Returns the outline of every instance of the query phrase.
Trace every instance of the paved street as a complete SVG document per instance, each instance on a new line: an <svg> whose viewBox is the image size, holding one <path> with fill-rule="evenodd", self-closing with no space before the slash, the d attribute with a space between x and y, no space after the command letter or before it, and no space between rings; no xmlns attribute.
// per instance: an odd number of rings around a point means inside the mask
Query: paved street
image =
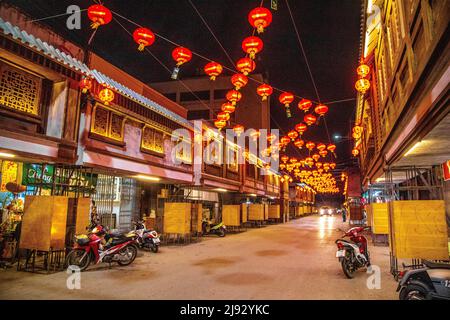
<svg viewBox="0 0 450 320"><path fill-rule="evenodd" d="M366 285L368 275L363 271L358 272L354 279L346 279L335 257L335 246L334 241L340 234L337 228L342 227L338 217L324 217L312 216L292 221L287 224L273 225L221 238L211 237L199 243L186 246L163 247L159 254L142 253L130 267L119 267L115 264L110 270L106 264L82 273L81 290L67 290L66 285L66 276L64 272L48 275L41 275L12 271L0 271L0 299L210 299L397 299L396 284L389 272L389 253L386 247L370 247L373 264L381 267L381 289L369 290Z"/></svg>

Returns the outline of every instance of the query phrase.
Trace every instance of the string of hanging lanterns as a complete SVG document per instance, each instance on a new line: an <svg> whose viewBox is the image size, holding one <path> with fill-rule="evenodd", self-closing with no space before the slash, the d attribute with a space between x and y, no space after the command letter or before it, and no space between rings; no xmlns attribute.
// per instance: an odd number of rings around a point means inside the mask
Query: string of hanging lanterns
<svg viewBox="0 0 450 320"><path fill-rule="evenodd" d="M254 60L257 54L263 50L264 44L260 37L252 35L253 36L246 37L242 42L241 48L248 56L239 59L236 63L236 70L240 73L235 73L230 80L234 87L235 88L227 92L226 97L229 103L235 107L242 98L242 94L239 90L246 86L248 82L248 75L256 69L256 64ZM257 29L258 33L262 33L270 24L272 20L272 16L271 11L261 6L252 10L251 10L248 16L248 21L253 28ZM271 95L274 89L269 85L263 84L257 88L257 92L262 98L262 100L267 100L267 97ZM240 125L236 125L232 128L236 134L239 135L246 129ZM219 130L225 127L219 118L214 123ZM256 131L251 135L254 140L259 138L260 132ZM234 112L235 108L231 111Z"/></svg>
<svg viewBox="0 0 450 320"><path fill-rule="evenodd" d="M253 35L244 39L242 43L242 49L250 57L245 57L239 60L236 64L236 69L245 76L254 71L256 67L256 63L253 60L257 54L263 50L264 44L262 40L258 37ZM248 15L248 20L251 26L260 34L272 23L272 15L271 11L261 6L250 11ZM112 19L112 12L104 6L96 3L88 8L88 16L92 23L92 27L98 28L99 26L108 24ZM134 31L133 36L135 42L139 44L138 50L143 51L145 47L150 46L155 42L155 35L149 28L139 27ZM177 79L181 64L189 62L192 58L192 53L189 49L179 46L173 50L172 55L173 59L177 62L172 74L172 79ZM203 57L210 61L204 68L205 73L214 81L223 72L224 66L218 63ZM274 87L264 83L258 87L257 92L265 101L273 93ZM291 116L287 106L286 107L287 116ZM126 19L136 25L139 25L129 19ZM117 15L125 19L125 16ZM84 89L85 92L90 89Z"/></svg>
<svg viewBox="0 0 450 320"><path fill-rule="evenodd" d="M230 80L234 87L226 96L228 102L222 105L221 111L213 123L219 130L225 127L230 119L230 114L234 112L237 104L242 98L242 94L238 91L248 83L248 74L256 69L255 56L264 49L264 42L258 37L253 35L244 39L242 43L242 49L248 56L237 60L236 69L240 72L233 75ZM288 137L282 137L276 147L286 147L288 143L293 142L296 147L300 149L306 144L303 140L297 138L307 130L307 126L311 126L328 112L328 107L319 103L314 110L318 117L311 113L306 114L303 119L306 124L301 123L288 133ZM251 10L248 16L249 23L260 34L272 23L272 13L262 6ZM91 27L96 28L109 23L112 19L112 12L102 5L92 5L88 10L88 16L92 23ZM137 50L142 51L155 42L156 36L149 28L139 27L133 33L133 39L139 45ZM178 45L172 52L172 58L177 63L171 77L176 80L181 66L191 60L193 53L187 48ZM211 60L204 67L205 74L213 81L222 74L224 67L220 64ZM290 105L295 99L294 93L282 92L279 99L286 109L286 115L291 118ZM273 93L274 88L268 84L262 83L256 90L264 102ZM99 98L107 104L114 100L114 92L106 87L99 91ZM302 97L297 107L306 113L310 111L313 105L311 101ZM92 87L91 79L83 78L80 83L80 87L83 93L87 93ZM327 156L328 150L319 150L319 154L313 154L313 158L309 157L308 162ZM242 134L245 129L242 125L236 124L233 128L237 135ZM309 142L305 145L311 148L313 143ZM361 68L361 74L366 73L366 69ZM259 138L259 132L257 131L255 137Z"/></svg>

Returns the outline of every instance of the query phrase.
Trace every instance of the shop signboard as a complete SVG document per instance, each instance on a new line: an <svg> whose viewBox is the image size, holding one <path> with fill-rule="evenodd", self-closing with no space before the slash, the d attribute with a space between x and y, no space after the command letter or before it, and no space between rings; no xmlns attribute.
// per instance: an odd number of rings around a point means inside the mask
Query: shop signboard
<svg viewBox="0 0 450 320"><path fill-rule="evenodd" d="M24 164L23 166L22 185L46 184L52 184L54 171L54 165L46 164L43 165L39 164Z"/></svg>
<svg viewBox="0 0 450 320"><path fill-rule="evenodd" d="M51 164L23 164L22 185L41 185L43 189L51 189L53 182L54 177L56 185L66 182L61 180L59 169L61 168L55 168L55 166ZM75 170L73 174L69 180L69 185L71 188L76 187L90 187L95 188L97 183L97 174L88 174Z"/></svg>
<svg viewBox="0 0 450 320"><path fill-rule="evenodd" d="M450 160L446 161L443 165L443 172L444 180L446 181L450 180Z"/></svg>

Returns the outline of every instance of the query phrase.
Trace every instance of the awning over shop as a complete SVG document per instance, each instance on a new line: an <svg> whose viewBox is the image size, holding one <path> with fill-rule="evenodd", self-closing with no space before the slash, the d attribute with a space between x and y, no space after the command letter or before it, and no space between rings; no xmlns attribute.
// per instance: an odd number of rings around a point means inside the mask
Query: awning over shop
<svg viewBox="0 0 450 320"><path fill-rule="evenodd" d="M114 157L111 156L89 151L85 151L83 157L83 165L107 169L111 170L112 167L113 169L122 175L129 176L135 176L140 175L160 178L162 183L166 182L168 183L172 182L177 183L192 183L192 174L151 165Z"/></svg>

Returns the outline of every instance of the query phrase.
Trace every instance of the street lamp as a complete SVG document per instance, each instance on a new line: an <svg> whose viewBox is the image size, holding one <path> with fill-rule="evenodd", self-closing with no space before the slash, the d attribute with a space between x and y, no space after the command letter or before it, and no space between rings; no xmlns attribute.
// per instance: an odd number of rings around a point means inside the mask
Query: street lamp
<svg viewBox="0 0 450 320"><path fill-rule="evenodd" d="M352 140L352 137L346 136L342 136L338 134L335 134L333 137L333 139L336 143Z"/></svg>

